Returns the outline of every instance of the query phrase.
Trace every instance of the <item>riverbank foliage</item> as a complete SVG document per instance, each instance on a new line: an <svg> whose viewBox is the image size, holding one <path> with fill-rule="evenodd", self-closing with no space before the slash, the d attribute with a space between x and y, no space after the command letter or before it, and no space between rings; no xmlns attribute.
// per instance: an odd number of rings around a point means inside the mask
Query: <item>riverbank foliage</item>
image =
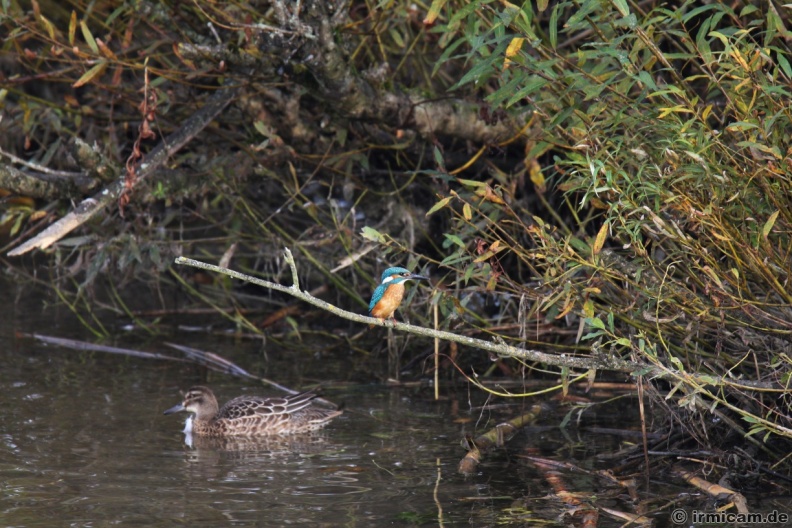
<svg viewBox="0 0 792 528"><path fill-rule="evenodd" d="M432 274L433 288L412 289L402 313L414 323L440 328L563 353L617 355L663 369L666 381L642 384L686 436L703 445L741 445L747 441L781 461L792 438L788 390L792 370L790 268L791 197L790 9L779 4L609 1L511 2L437 0L429 5L406 2L335 2L195 3L93 2L89 10L56 2L3 5L2 149L28 164L4 165L0 227L6 253L70 210L71 202L100 194L113 181L125 180L117 200L46 251L60 299L82 314L96 313L95 285L109 292L102 306L155 332L157 326L126 303L123 286L140 280L180 290L185 297L215 309L244 332L276 334L270 325L285 321L291 336L317 332L363 357L383 334L330 331L325 317L309 314L272 295L262 301L281 310L263 323L245 315L267 296L216 278L188 274L170 265L177 254L223 262L240 271L286 280L281 248L291 247L307 285L343 307L364 311L380 271L393 263ZM230 106L152 176L137 180L133 169L144 154L177 129L221 86L229 90ZM482 357L448 346L442 351L464 371L508 377L543 376L542 366ZM422 376L423 354L432 345L394 335L383 377ZM39 254L10 262L21 272L46 258ZM178 307L160 297L152 305L179 311ZM98 335L107 331L84 314L85 321ZM566 381L577 373L562 370L552 374Z"/></svg>

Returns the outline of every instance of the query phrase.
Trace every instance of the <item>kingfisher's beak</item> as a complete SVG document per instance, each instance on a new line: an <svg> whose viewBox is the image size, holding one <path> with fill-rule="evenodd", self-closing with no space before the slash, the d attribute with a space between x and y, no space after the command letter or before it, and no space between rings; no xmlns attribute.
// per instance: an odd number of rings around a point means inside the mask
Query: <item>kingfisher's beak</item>
<svg viewBox="0 0 792 528"><path fill-rule="evenodd" d="M430 280L429 277L424 276L415 274L410 274L412 275L408 278L411 280L424 280L428 281Z"/></svg>

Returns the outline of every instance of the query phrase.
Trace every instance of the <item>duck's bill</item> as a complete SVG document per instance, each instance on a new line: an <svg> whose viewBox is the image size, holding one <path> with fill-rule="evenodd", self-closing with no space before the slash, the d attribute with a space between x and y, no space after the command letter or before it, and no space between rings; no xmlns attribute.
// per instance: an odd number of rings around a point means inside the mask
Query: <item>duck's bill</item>
<svg viewBox="0 0 792 528"><path fill-rule="evenodd" d="M167 410L162 414L166 415L171 414L183 411L185 411L185 409L183 405L182 404L178 404L173 407Z"/></svg>

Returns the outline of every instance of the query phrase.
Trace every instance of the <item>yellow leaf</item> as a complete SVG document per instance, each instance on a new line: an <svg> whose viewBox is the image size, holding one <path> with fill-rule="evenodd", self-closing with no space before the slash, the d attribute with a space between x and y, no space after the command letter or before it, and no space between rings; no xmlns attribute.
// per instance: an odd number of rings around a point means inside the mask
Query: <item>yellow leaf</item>
<svg viewBox="0 0 792 528"><path fill-rule="evenodd" d="M527 162L529 171L529 175L531 182L536 186L536 191L543 195L546 189L546 181L541 169L539 162L533 157L531 160Z"/></svg>
<svg viewBox="0 0 792 528"><path fill-rule="evenodd" d="M609 221L604 222L597 235L594 244L592 248L592 254L595 255L599 254L606 240L609 228Z"/></svg>
<svg viewBox="0 0 792 528"><path fill-rule="evenodd" d="M777 210L773 213L772 213L764 225L762 231L763 237L766 239L771 231L778 217L780 211Z"/></svg>
<svg viewBox="0 0 792 528"><path fill-rule="evenodd" d="M117 58L113 51L106 46L101 39L96 39L96 42L103 56L109 59L113 60L117 60Z"/></svg>
<svg viewBox="0 0 792 528"><path fill-rule="evenodd" d="M55 40L55 29L51 22L47 18L42 15L39 15L39 19L49 35L50 39Z"/></svg>
<svg viewBox="0 0 792 528"><path fill-rule="evenodd" d="M660 108L661 114L657 117L661 119L672 113L695 113L691 109L678 105L679 106L672 107Z"/></svg>
<svg viewBox="0 0 792 528"><path fill-rule="evenodd" d="M34 211L29 217L28 220L29 222L33 222L38 220L47 216L48 212L44 210Z"/></svg>
<svg viewBox="0 0 792 528"><path fill-rule="evenodd" d="M711 112L713 108L713 104L709 104L703 111L702 114L702 121L706 121Z"/></svg>
<svg viewBox="0 0 792 528"><path fill-rule="evenodd" d="M705 266L701 269L718 285L719 288L723 289L723 285L720 279L716 273L709 267L711 266Z"/></svg>
<svg viewBox="0 0 792 528"><path fill-rule="evenodd" d="M730 54L741 67L745 70L749 70L749 66L738 49L734 48Z"/></svg>
<svg viewBox="0 0 792 528"><path fill-rule="evenodd" d="M463 206L463 213L464 219L469 222L472 218L472 211L470 205L466 202Z"/></svg>
<svg viewBox="0 0 792 528"><path fill-rule="evenodd" d="M102 75L107 67L108 63L104 60L100 60L95 66L90 69L77 80L72 86L75 88L82 86L89 83L94 79Z"/></svg>
<svg viewBox="0 0 792 528"><path fill-rule="evenodd" d="M69 43L72 47L74 45L74 41L76 32L77 22L77 13L73 9L71 16L69 27L69 33L68 37Z"/></svg>
<svg viewBox="0 0 792 528"><path fill-rule="evenodd" d="M475 194L479 196L483 199L501 205L505 204L502 198L494 192L492 188L486 183L485 186L476 190Z"/></svg>
<svg viewBox="0 0 792 528"><path fill-rule="evenodd" d="M433 0L426 17L423 21L424 25L429 25L433 24L439 15L440 10L442 9L445 4L447 0Z"/></svg>
<svg viewBox="0 0 792 528"><path fill-rule="evenodd" d="M486 251L475 259L474 259L473 263L479 263L487 261L495 255L495 253L491 251Z"/></svg>
<svg viewBox="0 0 792 528"><path fill-rule="evenodd" d="M479 188L483 187L487 185L486 182L482 182L473 180L465 179L458 179L457 181L461 184L467 187Z"/></svg>
<svg viewBox="0 0 792 528"><path fill-rule="evenodd" d="M571 312L575 305L574 301L569 296L566 301L567 303L562 310L555 318L556 320L560 319L564 317Z"/></svg>
<svg viewBox="0 0 792 528"><path fill-rule="evenodd" d="M522 45L525 40L524 38L512 38L506 50L506 58L503 67L504 69L508 68L511 62L511 57L515 56L521 49Z"/></svg>
<svg viewBox="0 0 792 528"><path fill-rule="evenodd" d="M586 318L593 318L594 316L594 304L592 300L590 299L586 299L583 306L583 311Z"/></svg>

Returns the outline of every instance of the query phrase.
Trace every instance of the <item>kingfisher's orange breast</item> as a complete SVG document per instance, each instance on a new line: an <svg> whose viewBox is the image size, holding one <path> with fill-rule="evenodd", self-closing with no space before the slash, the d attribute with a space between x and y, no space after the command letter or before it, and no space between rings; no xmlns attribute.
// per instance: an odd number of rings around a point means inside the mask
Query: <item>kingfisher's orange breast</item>
<svg viewBox="0 0 792 528"><path fill-rule="evenodd" d="M376 318L383 319L389 318L399 306L403 298L405 290L404 283L395 284L389 285L382 297L375 305L371 311L371 315Z"/></svg>

